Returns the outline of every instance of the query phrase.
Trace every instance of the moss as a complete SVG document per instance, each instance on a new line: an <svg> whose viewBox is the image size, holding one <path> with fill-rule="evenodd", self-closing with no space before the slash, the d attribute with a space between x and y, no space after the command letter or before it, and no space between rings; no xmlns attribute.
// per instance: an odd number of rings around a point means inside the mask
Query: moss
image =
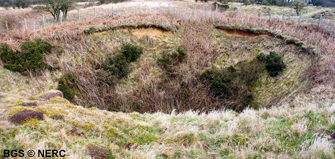
<svg viewBox="0 0 335 159"><path fill-rule="evenodd" d="M51 69L51 68L45 61L44 53L50 53L51 51L52 46L48 43L44 42L40 39L36 39L35 41L27 41L23 43L22 42L21 48L22 52L16 51L14 51L7 46L3 44L0 45L0 59L5 63L3 67L14 72L18 72L22 74L23 75L28 75L28 71L36 74L40 74L42 70L47 69Z"/></svg>
<svg viewBox="0 0 335 159"><path fill-rule="evenodd" d="M18 107L10 109L8 115L11 116L14 114L23 110L28 110L35 111L35 109L27 107Z"/></svg>
<svg viewBox="0 0 335 159"><path fill-rule="evenodd" d="M67 100L61 97L57 96L58 97L51 98L49 102L52 104L58 104L56 103L61 104L69 104L71 103Z"/></svg>
<svg viewBox="0 0 335 159"><path fill-rule="evenodd" d="M24 102L21 100L15 100L10 103L14 104L16 106L22 104Z"/></svg>

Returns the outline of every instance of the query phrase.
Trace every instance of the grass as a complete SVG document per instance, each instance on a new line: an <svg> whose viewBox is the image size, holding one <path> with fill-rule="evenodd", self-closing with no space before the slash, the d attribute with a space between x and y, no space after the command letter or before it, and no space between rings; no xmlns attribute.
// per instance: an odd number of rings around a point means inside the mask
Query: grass
<svg viewBox="0 0 335 159"><path fill-rule="evenodd" d="M325 139L327 135L322 129L332 130L334 112L329 110L330 101L319 103L311 103L304 97L294 98L294 107L286 106L257 110L246 109L239 114L231 111L214 111L207 114L200 114L191 111L178 114L164 114L160 113L148 114L112 112L95 109L90 109L63 103L58 100L38 106L32 110L42 111L45 115L45 121L31 120L27 121L20 125L15 125L6 121L1 121L1 130L2 141L1 148L37 149L41 146L48 148L65 149L67 157L74 157L87 158L87 149L77 146L93 144L105 149L116 158L130 158L135 155L142 158L163 157L171 158L211 157L262 157L271 156L297 158L304 156L315 157L321 156L330 158L334 157L333 150ZM85 133L85 136L74 136L69 134L70 127L76 127ZM63 120L55 120L51 118L53 111L65 116ZM17 109L19 106L11 105L12 109ZM5 109L5 115L9 113L9 109Z"/></svg>

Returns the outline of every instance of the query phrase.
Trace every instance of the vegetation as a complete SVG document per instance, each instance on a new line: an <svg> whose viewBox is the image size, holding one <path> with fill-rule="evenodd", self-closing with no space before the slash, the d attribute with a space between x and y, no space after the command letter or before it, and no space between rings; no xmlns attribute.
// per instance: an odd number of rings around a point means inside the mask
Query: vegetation
<svg viewBox="0 0 335 159"><path fill-rule="evenodd" d="M240 62L236 65L237 68L231 66L225 69L221 70L214 68L207 70L200 75L200 79L204 80L205 83L210 85L210 88L213 92L214 96L224 99L229 107L234 110L240 112L249 106L257 107L253 101L253 95L250 88L259 78L264 69L264 66L256 60L253 60L249 62L244 61Z"/></svg>
<svg viewBox="0 0 335 159"><path fill-rule="evenodd" d="M53 18L57 20L57 22L59 21L59 17L61 12L63 13L63 17L65 20L67 16L67 12L75 6L75 0L43 0L42 3L45 6L38 6L33 9L49 12L53 17Z"/></svg>
<svg viewBox="0 0 335 159"><path fill-rule="evenodd" d="M307 4L305 4L307 3L301 0L295 0L292 4L292 6L295 10L298 17L304 7L306 7Z"/></svg>
<svg viewBox="0 0 335 159"><path fill-rule="evenodd" d="M165 51L161 53L162 55L162 57L157 59L157 63L169 72L172 72L174 68L172 67L179 64L180 63L184 62L187 56L187 54L184 49L180 46L179 46L176 52L174 52L171 54Z"/></svg>
<svg viewBox="0 0 335 159"><path fill-rule="evenodd" d="M20 20L18 16L14 14L3 14L0 18L0 28L4 29L3 30L7 29L5 23L6 20L7 22L8 30L12 30L19 29L22 27L22 23L21 25Z"/></svg>
<svg viewBox="0 0 335 159"><path fill-rule="evenodd" d="M23 34L17 30L6 32L0 32L0 40L6 42L11 49L26 39L42 36L52 43L56 43L66 51L62 56L47 55L48 63L51 58L59 59L61 69L57 71L46 71L43 76L30 78L4 69L2 61L0 71L0 149L20 149L27 150L42 146L52 149L65 149L68 158L162 158L335 158L334 151L335 99L333 98L334 60L332 52L335 41L326 30L307 25L302 26L288 21L275 20L242 13L218 13L200 9L193 13L186 3L168 2L177 6L178 12L169 12L153 6L149 12L139 15L132 10L127 17L87 19L81 22L70 22L64 27L55 25L41 29L28 29ZM132 22L124 25L136 25L142 21L152 22L165 27L170 27L172 31L168 31L157 28L125 28L85 35L81 34L81 29L104 24L113 25L123 22ZM16 113L26 109L42 113L45 120L27 119L20 126L8 119ZM133 63L122 52L122 43L130 43L143 48L143 52ZM60 91L49 92L58 86L67 85L68 94L75 94L71 101L62 98ZM120 65L127 66L126 75L119 79L117 71L107 70L120 70L119 63L116 59L123 61ZM238 28L232 31L212 27L213 23ZM283 62L278 62L278 55L285 55L281 60L285 62L283 76L279 68L283 68ZM273 50L277 53L272 55L260 55L258 59L254 57L262 52L268 53ZM267 75L275 71L279 72L275 79ZM72 104L76 96L80 97L78 105ZM177 46L181 46L185 53L179 53ZM309 88L308 94L304 93L301 88ZM81 94L74 90L76 82ZM30 108L26 103L37 103ZM285 45L285 41L297 45ZM318 51L314 52L313 45L317 46ZM268 60L272 67L266 68ZM28 22L37 19L28 17ZM247 6L256 8L260 6ZM67 75L68 70L73 71Z"/></svg>
<svg viewBox="0 0 335 159"><path fill-rule="evenodd" d="M27 41L23 43L22 42L21 48L22 52L16 51L14 51L6 45L2 44L1 43L0 50L1 50L0 54L0 58L4 64L4 68L8 69L15 72L18 72L24 75L28 75L29 72L36 73L34 74L39 74L42 70L46 69L50 69L50 67L45 61L44 53L50 53L52 47L49 43L45 42L44 43L41 39L37 39L34 41Z"/></svg>
<svg viewBox="0 0 335 159"><path fill-rule="evenodd" d="M262 53L258 55L257 54L257 59L262 62L263 62L267 63L265 65L266 69L268 72L270 76L276 76L285 69L286 65L283 63L282 58L283 57L279 56L276 52L270 52L270 54L269 55L265 55Z"/></svg>
<svg viewBox="0 0 335 159"><path fill-rule="evenodd" d="M24 0L16 0L13 2L13 6L14 6L19 9L22 8L24 9L25 8L29 7L29 2Z"/></svg>
<svg viewBox="0 0 335 159"><path fill-rule="evenodd" d="M126 77L129 72L129 68L128 67L130 63L136 61L136 59L140 57L143 52L143 48L139 47L140 46L135 46L129 43L123 45L121 50L119 54L112 58L110 58L104 63L103 63L101 67L110 74L119 78L122 78Z"/></svg>
<svg viewBox="0 0 335 159"><path fill-rule="evenodd" d="M99 0L100 4L102 4L115 3L124 2L128 0Z"/></svg>
<svg viewBox="0 0 335 159"><path fill-rule="evenodd" d="M8 4L10 3L6 2L3 4L3 7L7 10L8 10L10 5Z"/></svg>
<svg viewBox="0 0 335 159"><path fill-rule="evenodd" d="M63 94L64 98L69 100L72 101L77 95L78 97L78 81L73 73L69 72L68 72L61 77L58 82L58 86L57 90L60 90Z"/></svg>

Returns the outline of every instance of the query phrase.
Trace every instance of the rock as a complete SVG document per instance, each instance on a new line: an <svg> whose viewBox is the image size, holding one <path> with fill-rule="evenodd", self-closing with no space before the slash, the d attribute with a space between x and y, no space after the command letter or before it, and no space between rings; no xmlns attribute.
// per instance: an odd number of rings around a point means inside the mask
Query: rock
<svg viewBox="0 0 335 159"><path fill-rule="evenodd" d="M57 90L58 91L54 90L55 91L49 91L43 94L36 98L39 99L44 99L49 100L50 99L59 96L57 97L62 97L63 99L63 93L62 92Z"/></svg>
<svg viewBox="0 0 335 159"><path fill-rule="evenodd" d="M23 106L28 106L29 107L38 106L36 102L24 102L20 104Z"/></svg>
<svg viewBox="0 0 335 159"><path fill-rule="evenodd" d="M81 130L75 127L72 127L69 132L71 134L69 135L81 136L85 136L85 133Z"/></svg>
<svg viewBox="0 0 335 159"><path fill-rule="evenodd" d="M0 98L3 98L5 96L1 95L0 94Z"/></svg>
<svg viewBox="0 0 335 159"><path fill-rule="evenodd" d="M55 120L63 120L64 118L64 116L59 114L55 114L54 116L53 114L51 118Z"/></svg>
<svg viewBox="0 0 335 159"><path fill-rule="evenodd" d="M38 119L39 120L44 120L44 117L42 112L38 111L26 110L27 109L20 111L11 116L10 119L11 122L17 124L22 124L23 121L27 119L34 118Z"/></svg>
<svg viewBox="0 0 335 159"><path fill-rule="evenodd" d="M108 156L106 151L102 148L98 146L92 145L88 145L87 148L88 152L88 156L89 155L94 159L108 159Z"/></svg>

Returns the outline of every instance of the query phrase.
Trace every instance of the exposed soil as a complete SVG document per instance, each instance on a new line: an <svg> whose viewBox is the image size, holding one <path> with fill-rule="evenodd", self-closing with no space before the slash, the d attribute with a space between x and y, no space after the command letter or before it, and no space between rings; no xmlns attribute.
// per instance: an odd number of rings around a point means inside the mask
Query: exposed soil
<svg viewBox="0 0 335 159"><path fill-rule="evenodd" d="M250 38L265 37L269 37L273 38L271 36L263 33L261 34L257 34L246 31L236 30L218 29L222 32L229 36L234 36L245 37Z"/></svg>

